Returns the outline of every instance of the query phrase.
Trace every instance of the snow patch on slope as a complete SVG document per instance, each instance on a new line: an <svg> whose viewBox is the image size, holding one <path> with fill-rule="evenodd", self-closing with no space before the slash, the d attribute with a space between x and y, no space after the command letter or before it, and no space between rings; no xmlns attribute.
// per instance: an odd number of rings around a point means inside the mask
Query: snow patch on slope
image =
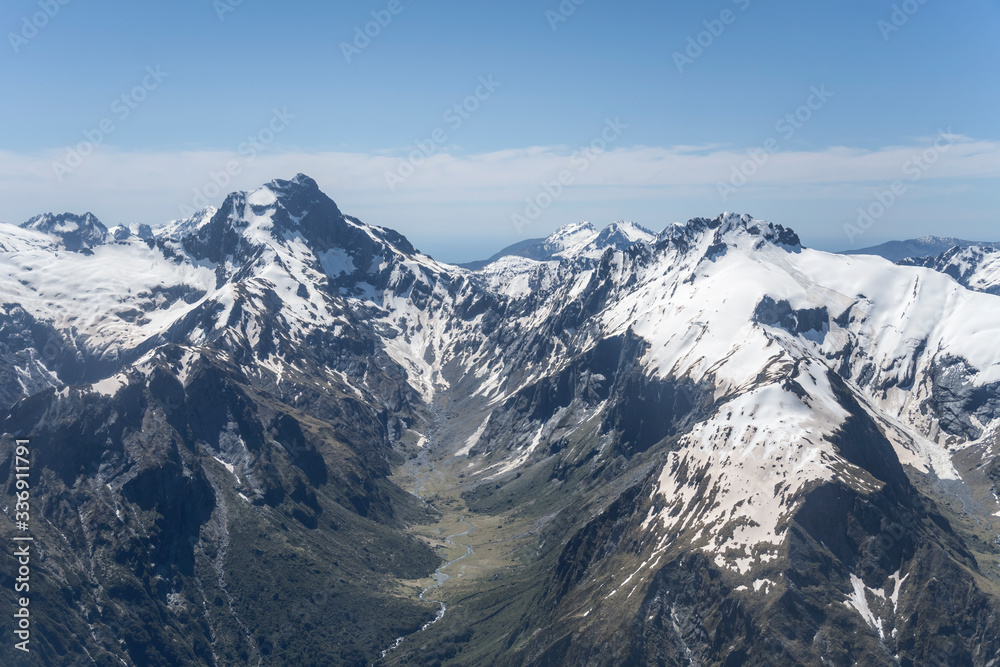
<svg viewBox="0 0 1000 667"><path fill-rule="evenodd" d="M488 424L492 413L490 413L482 422L475 432L467 439L463 447L455 452L454 456L468 456L474 446L478 443Z"/></svg>
<svg viewBox="0 0 1000 667"><path fill-rule="evenodd" d="M866 587L861 579L852 573L851 580L853 591L852 595L843 603L856 610L865 621L869 625L878 632L880 639L884 639L884 633L881 621L876 618L869 606L868 599L868 594L881 594L881 591L874 591Z"/></svg>
<svg viewBox="0 0 1000 667"><path fill-rule="evenodd" d="M657 491L666 502L658 524L665 534L688 539L692 545L714 555L716 564L746 574L756 562L766 562L784 539L785 521L797 507L801 492L809 484L831 480L838 475L849 475L848 481L862 490L871 490L864 479L846 472L847 465L837 454L828 440L849 415L837 403L822 364L810 363L796 379L806 391L805 399L776 383L758 387L729 401L711 418L695 426L690 433L681 438L679 450L671 452L659 478Z"/></svg>

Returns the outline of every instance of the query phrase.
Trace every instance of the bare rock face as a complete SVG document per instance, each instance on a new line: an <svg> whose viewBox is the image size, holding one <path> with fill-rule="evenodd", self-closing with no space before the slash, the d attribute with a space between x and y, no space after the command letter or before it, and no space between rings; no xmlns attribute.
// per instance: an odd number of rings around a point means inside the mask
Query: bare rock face
<svg viewBox="0 0 1000 667"><path fill-rule="evenodd" d="M0 463L9 504L15 500L15 437L32 442L33 654L27 657L0 645L2 664L194 665L268 664L631 665L994 665L1000 650L1000 348L1000 303L990 285L992 250L970 248L900 265L809 250L790 229L738 213L692 220L655 234L633 223L576 224L470 269L438 263L397 233L350 218L302 174L229 196L221 207L155 229L123 225L110 232L92 215L44 215L0 233L0 272L19 276L0 285ZM460 488L447 505L490 527L489 556L450 581L447 614L414 593L443 561L411 528L440 517L398 473L402 464L428 467ZM1 573L3 603L14 605L13 578ZM15 559L4 551L0 573L17 571Z"/></svg>

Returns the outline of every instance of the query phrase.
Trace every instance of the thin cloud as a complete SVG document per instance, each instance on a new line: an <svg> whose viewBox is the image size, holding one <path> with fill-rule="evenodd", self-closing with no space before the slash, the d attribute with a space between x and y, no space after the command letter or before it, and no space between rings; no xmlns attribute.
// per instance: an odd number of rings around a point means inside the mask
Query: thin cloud
<svg viewBox="0 0 1000 667"><path fill-rule="evenodd" d="M674 195L689 198L700 192L707 204L706 215L725 208L717 194L717 183L728 182L733 171L749 160L748 152L711 145L697 146L611 148L589 163L587 169L579 172L572 158L581 148L537 146L472 154L441 152L424 160L405 181L390 192L385 175L398 169L407 154L284 151L259 154L251 160L229 151L129 152L99 149L60 181L53 170L53 163L63 159L63 152L31 153L0 152L0 221L19 222L42 210L90 210L110 222L133 221L155 224L177 217L197 199L197 193L214 193L213 175L224 174L227 163L237 162L240 174L215 180L228 181L209 202L217 205L228 191L253 188L274 178L288 178L301 171L314 177L332 198L379 199L383 211L398 206L399 216L407 216L406 205L416 202L430 206L477 202L509 205L512 211L565 170L573 172L572 197L585 202L617 201L625 197L662 199L666 205ZM739 193L779 191L782 198L827 198L834 193L864 192L866 185L906 178L903 166L933 145L934 136L906 145L867 150L837 145L816 151L781 151L768 155ZM950 149L938 154L921 179L920 187L931 187L936 180L1000 179L1000 143L949 134Z"/></svg>

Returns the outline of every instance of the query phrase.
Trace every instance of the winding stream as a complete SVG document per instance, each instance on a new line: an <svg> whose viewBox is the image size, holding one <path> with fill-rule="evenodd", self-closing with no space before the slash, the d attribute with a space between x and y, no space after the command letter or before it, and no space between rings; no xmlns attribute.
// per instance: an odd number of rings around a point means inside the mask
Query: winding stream
<svg viewBox="0 0 1000 667"><path fill-rule="evenodd" d="M461 533L450 535L445 538L446 543L466 547L466 553L446 563L437 569L434 574L434 578L436 583L424 589L419 596L421 600L438 603L440 608L434 620L428 622L421 629L421 631L425 630L443 617L447 609L446 604L442 601L425 597L427 592L440 587L450 578L449 574L442 572L455 563L473 554L473 548L469 545L453 542L451 538L468 535L472 533L475 529L473 525L460 516L458 521L469 527L469 529Z"/></svg>
<svg viewBox="0 0 1000 667"><path fill-rule="evenodd" d="M470 535L475 531L475 526L460 515L458 521L468 527L467 531L446 536L444 541L449 545L465 547L466 553L445 563L436 569L433 576L435 583L425 588L419 595L419 599L423 601L437 603L439 609L434 619L426 623L418 632L423 632L443 618L447 610L446 602L440 600L426 597L426 593L439 588L452 577L443 571L456 563L472 555L475 549L470 545L453 541L452 538ZM446 515L426 499L421 493L424 483L436 469L425 448L418 456L414 464L414 488L412 493L441 517ZM410 635L405 635L397 638L393 644L381 653L382 658L395 649ZM423 471L422 475L418 476L417 471Z"/></svg>

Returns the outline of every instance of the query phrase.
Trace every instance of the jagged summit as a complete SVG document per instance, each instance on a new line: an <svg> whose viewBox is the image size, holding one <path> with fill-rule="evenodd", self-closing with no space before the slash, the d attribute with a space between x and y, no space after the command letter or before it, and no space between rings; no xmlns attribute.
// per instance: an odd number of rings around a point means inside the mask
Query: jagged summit
<svg viewBox="0 0 1000 667"><path fill-rule="evenodd" d="M802 249L800 239L794 231L777 224L755 218L747 214L725 212L714 218L695 218L685 223L675 223L657 234L633 222L617 221L599 232L591 223L583 222L563 226L545 239L542 245L551 259L586 257L597 259L609 248L624 250L635 244L672 244L686 246L708 233L714 233L714 243L718 246L741 244L743 239L751 241L751 247L757 247L761 241L767 241L790 250Z"/></svg>
<svg viewBox="0 0 1000 667"><path fill-rule="evenodd" d="M236 192L229 196L241 199L256 209L265 209L273 207L284 209L295 223L314 207L319 206L323 208L323 213L332 217L342 217L343 215L337 206L319 187L313 179L299 172L292 180L275 179L250 192Z"/></svg>
<svg viewBox="0 0 1000 667"><path fill-rule="evenodd" d="M730 235L734 232L738 233L745 232L750 235L790 248L801 248L801 242L797 234L792 230L777 224L755 218L747 214L739 214L726 212L712 221L712 226L718 223L717 237L721 238Z"/></svg>
<svg viewBox="0 0 1000 667"><path fill-rule="evenodd" d="M161 238L166 239L179 240L185 236L195 232L210 221L219 210L213 206L209 206L194 213L190 217L172 220L166 223L155 230L156 235Z"/></svg>
<svg viewBox="0 0 1000 667"><path fill-rule="evenodd" d="M720 244L728 234L735 241L734 233L743 232L748 236L769 241L793 250L801 248L799 238L792 230L746 215L724 213L716 218L696 218L684 223L674 223L658 234L634 222L619 220L600 230L588 222L573 223L560 227L546 238L528 239L509 246L486 260L462 264L461 267L476 271L507 257L515 256L537 261L570 260L597 260L610 248L625 250L636 245L658 246L691 244L695 238L708 231L717 231Z"/></svg>
<svg viewBox="0 0 1000 667"><path fill-rule="evenodd" d="M938 256L905 258L896 263L903 266L919 266L933 269L950 276L964 286L972 290L994 294L1000 294L1000 249L991 245L979 245L963 246L955 245Z"/></svg>
<svg viewBox="0 0 1000 667"><path fill-rule="evenodd" d="M322 191L313 179L302 173L289 180L276 179L250 192L242 191L230 193L217 211L207 210L194 218L174 223L173 230L185 247L196 256L217 262L228 256L252 256L255 248L276 243L288 243L298 237L316 253L340 248L352 254L361 254L367 263L383 249L390 247L399 254L411 255L418 253L405 237L392 230L371 226L343 214L335 202Z"/></svg>
<svg viewBox="0 0 1000 667"><path fill-rule="evenodd" d="M655 233L633 222L619 220L600 230L588 222L572 223L559 228L543 241L542 246L549 259L574 259L582 257L596 260L609 248L624 250L638 243L649 244L655 237Z"/></svg>
<svg viewBox="0 0 1000 667"><path fill-rule="evenodd" d="M311 177L300 172L290 179L275 179L255 189L230 193L219 208L207 207L188 218L171 221L153 230L144 225L121 225L111 232L92 214L45 214L36 216L19 227L55 238L55 247L79 251L114 240L122 242L132 238L179 245L194 257L215 262L252 255L252 248L298 237L317 253L340 249L352 255L354 267L359 260L366 265L383 251L409 257L420 253L404 236L390 229L369 225L345 214ZM726 212L714 218L696 218L684 223L675 223L658 234L634 222L619 220L601 229L586 221L564 225L545 238L516 244L485 261L464 266L476 270L511 253L538 261L599 259L607 249L625 250L634 245L688 245L697 235L714 231L716 244L734 243L743 234L793 249L802 247L797 235L790 229L743 214Z"/></svg>
<svg viewBox="0 0 1000 667"><path fill-rule="evenodd" d="M275 179L254 191L259 192L266 190L272 192L286 207L293 206L297 203L307 203L325 196L314 179L302 173L298 173L291 180Z"/></svg>
<svg viewBox="0 0 1000 667"><path fill-rule="evenodd" d="M95 216L89 212L82 215L67 213L59 214L47 213L35 216L20 225L21 228L50 235L58 239L57 244L67 250L78 251L98 245L104 244L108 239L109 233L107 227Z"/></svg>
<svg viewBox="0 0 1000 667"><path fill-rule="evenodd" d="M793 230L770 222L754 218L750 215L725 212L714 218L694 218L685 223L673 223L656 236L656 245L662 247L669 246L688 247L697 239L708 233L714 233L714 242L719 246L738 242L741 237L749 237L770 242L794 250L803 248L799 238Z"/></svg>
<svg viewBox="0 0 1000 667"><path fill-rule="evenodd" d="M134 237L146 242L154 238L153 230L149 225L143 224L132 224L128 225L122 224L111 230L111 237L118 241L124 241Z"/></svg>
<svg viewBox="0 0 1000 667"><path fill-rule="evenodd" d="M592 223L585 221L562 226L547 237L542 244L545 254L552 258L574 255L587 246L598 235L598 231Z"/></svg>
<svg viewBox="0 0 1000 667"><path fill-rule="evenodd" d="M0 402L7 412L4 432L30 434L37 451L32 501L55 510L36 524L48 567L74 586L41 606L39 628L67 628L39 664L60 664L85 648L104 664L208 664L240 662L375 664L383 647L396 646L385 664L420 663L454 648L463 664L659 664L672 655L703 664L859 664L987 664L1000 650L999 550L1000 482L1000 311L985 282L1000 275L996 251L951 252L924 269L802 248L794 231L731 212L672 226L655 236L633 223L571 225L536 243L537 260L511 256L476 272L436 263L395 233L348 217L306 176L231 194L221 207L157 230L149 243L129 237L82 252L62 252L55 235L81 227L39 219L34 230L0 225L0 318ZM490 531L495 554L461 576L466 591L445 609L397 593L442 569L435 553L408 532L421 517L420 478L457 486L443 507ZM352 617L307 638L283 631L288 608L327 589L327 606L309 606L313 618Z"/></svg>
<svg viewBox="0 0 1000 667"><path fill-rule="evenodd" d="M655 239L656 233L636 223L628 221L616 221L601 231L593 242L596 247L603 248L612 247L623 250L636 243L650 243Z"/></svg>

